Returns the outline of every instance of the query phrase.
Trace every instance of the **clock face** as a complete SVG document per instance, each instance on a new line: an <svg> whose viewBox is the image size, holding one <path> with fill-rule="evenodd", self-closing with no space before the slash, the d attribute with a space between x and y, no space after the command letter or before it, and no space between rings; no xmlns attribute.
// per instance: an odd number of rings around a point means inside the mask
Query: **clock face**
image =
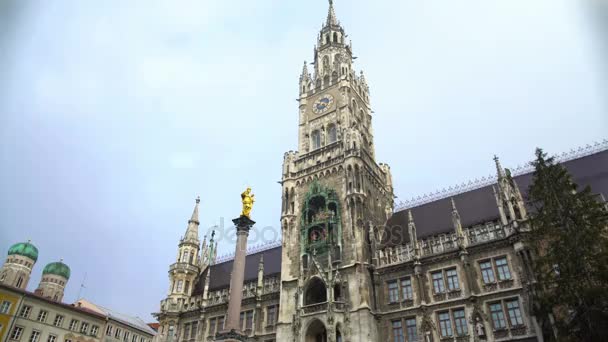
<svg viewBox="0 0 608 342"><path fill-rule="evenodd" d="M334 98L330 95L324 95L318 99L313 105L313 112L317 114L320 114L325 112L329 109L332 104L334 100Z"/></svg>

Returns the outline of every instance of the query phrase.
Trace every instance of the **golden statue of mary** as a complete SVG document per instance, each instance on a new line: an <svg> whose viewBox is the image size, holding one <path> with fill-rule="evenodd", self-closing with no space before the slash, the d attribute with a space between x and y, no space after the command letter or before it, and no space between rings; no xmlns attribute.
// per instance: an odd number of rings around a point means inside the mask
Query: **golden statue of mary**
<svg viewBox="0 0 608 342"><path fill-rule="evenodd" d="M253 205L255 201L254 196L255 195L251 193L251 188L248 187L241 195L242 201L242 211L241 215L246 217L251 218L250 216Z"/></svg>

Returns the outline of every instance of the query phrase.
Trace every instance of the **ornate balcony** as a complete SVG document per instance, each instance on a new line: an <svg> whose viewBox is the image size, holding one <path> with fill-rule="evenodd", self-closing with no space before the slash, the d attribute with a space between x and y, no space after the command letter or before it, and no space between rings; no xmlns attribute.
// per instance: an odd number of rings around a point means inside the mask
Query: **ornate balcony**
<svg viewBox="0 0 608 342"><path fill-rule="evenodd" d="M310 305L304 306L302 308L304 314L309 314L314 313L327 311L328 305L327 301L322 303L318 303Z"/></svg>

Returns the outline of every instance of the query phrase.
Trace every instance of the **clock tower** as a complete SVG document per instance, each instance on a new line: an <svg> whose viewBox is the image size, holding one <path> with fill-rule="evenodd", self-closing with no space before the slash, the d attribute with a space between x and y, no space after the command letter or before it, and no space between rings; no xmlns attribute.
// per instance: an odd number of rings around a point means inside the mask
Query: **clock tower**
<svg viewBox="0 0 608 342"><path fill-rule="evenodd" d="M336 17L333 1L330 0L328 15L318 37L310 73L309 66L305 61L299 81L299 102L298 151L287 152L284 157L282 177L282 255L280 309L277 330L277 341L374 341L378 339L377 324L374 317L375 310L372 259L376 242L382 233L382 227L393 210L393 193L390 169L387 164L378 164L375 159L369 87L362 72L357 74L353 65L352 43L347 41L347 35Z"/></svg>

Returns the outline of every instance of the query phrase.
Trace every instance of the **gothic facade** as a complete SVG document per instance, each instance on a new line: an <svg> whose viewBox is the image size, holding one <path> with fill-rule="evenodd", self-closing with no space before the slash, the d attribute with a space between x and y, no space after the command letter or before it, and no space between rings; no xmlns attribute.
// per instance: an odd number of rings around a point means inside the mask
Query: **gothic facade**
<svg viewBox="0 0 608 342"><path fill-rule="evenodd" d="M533 314L534 302L529 290L534 278L531 268L531 254L523 239L529 228L523 193L532 179L525 170L512 175L495 157L496 176L482 183L465 186L450 193L435 194L395 210L391 171L389 165L376 162L369 89L365 77L353 69L352 47L330 1L329 11L315 46L312 73L305 61L299 81L299 109L298 150L285 153L282 174L281 245L247 255L240 327L252 341L335 342L404 341L542 341L539 324ZM216 333L222 329L227 308L232 261L216 262L217 244L204 238L202 247L198 237L198 200L185 235L180 241L176 261L169 269L170 289L156 316L160 323L158 339L162 341L213 341ZM564 163L580 185L592 185L594 190L608 193L608 175L593 165L608 165L608 151L596 148L585 156L574 157Z"/></svg>

